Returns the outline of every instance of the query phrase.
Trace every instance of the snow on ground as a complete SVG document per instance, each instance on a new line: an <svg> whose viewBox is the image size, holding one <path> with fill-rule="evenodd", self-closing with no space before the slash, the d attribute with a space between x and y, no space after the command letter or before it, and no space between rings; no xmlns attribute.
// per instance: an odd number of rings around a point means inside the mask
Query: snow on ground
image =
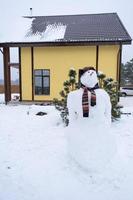
<svg viewBox="0 0 133 200"><path fill-rule="evenodd" d="M0 104L4 103L4 94L0 94Z"/></svg>
<svg viewBox="0 0 133 200"><path fill-rule="evenodd" d="M122 112L131 114L123 114L121 119L113 123L112 127L115 131L117 143L118 153L108 168L101 173L97 174L92 174L84 170L76 163L68 157L67 151L66 134L66 128L61 124L61 120L59 114L53 106L23 105L8 105L0 104L0 200L45 200L74 200L72 199L81 200L81 199L88 200L88 199L95 200L132 200L133 192L132 188L133 182L133 175L132 171L133 167L133 104L133 97L121 98L120 102L124 107ZM35 114L40 111L47 112L47 115L41 116ZM3 98L0 94L0 101L4 103Z"/></svg>
<svg viewBox="0 0 133 200"><path fill-rule="evenodd" d="M16 102L19 101L19 94L17 93L12 93L11 96L11 100L12 102ZM5 98L4 94L0 94L0 104L4 104L5 102Z"/></svg>

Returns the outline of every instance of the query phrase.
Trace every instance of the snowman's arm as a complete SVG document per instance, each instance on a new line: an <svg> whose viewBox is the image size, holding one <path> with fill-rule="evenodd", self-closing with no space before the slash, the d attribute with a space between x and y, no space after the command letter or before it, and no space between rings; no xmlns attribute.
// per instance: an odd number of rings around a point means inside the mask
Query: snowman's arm
<svg viewBox="0 0 133 200"><path fill-rule="evenodd" d="M73 123L71 122L75 121L76 117L74 107L75 102L74 101L74 96L70 93L69 92L67 99L67 105L69 116L69 123Z"/></svg>
<svg viewBox="0 0 133 200"><path fill-rule="evenodd" d="M106 97L105 100L105 116L107 120L108 125L111 125L111 106L112 108L110 98L108 94L106 94L105 97Z"/></svg>

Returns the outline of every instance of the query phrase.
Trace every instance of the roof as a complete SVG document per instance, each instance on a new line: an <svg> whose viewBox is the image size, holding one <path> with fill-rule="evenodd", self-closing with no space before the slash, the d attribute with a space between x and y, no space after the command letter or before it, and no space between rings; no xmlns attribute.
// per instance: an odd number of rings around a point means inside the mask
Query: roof
<svg viewBox="0 0 133 200"><path fill-rule="evenodd" d="M121 21L117 14L118 13L104 13L100 14L93 14L75 15L71 15L49 16L39 16L25 17L25 20L30 20L31 25L30 25L29 29L28 29L24 39L19 41L19 42L24 43L37 43L35 42L42 43L58 43L62 44L71 43L106 43L116 43L131 44L131 38Z"/></svg>

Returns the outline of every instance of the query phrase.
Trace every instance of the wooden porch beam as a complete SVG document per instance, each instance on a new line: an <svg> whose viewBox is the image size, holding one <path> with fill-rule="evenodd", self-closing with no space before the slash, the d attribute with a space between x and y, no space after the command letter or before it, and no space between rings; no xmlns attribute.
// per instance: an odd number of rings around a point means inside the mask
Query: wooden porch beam
<svg viewBox="0 0 133 200"><path fill-rule="evenodd" d="M19 46L18 50L19 50L18 54L19 52L19 85L20 97L20 101L22 101L22 81L21 68L21 48Z"/></svg>
<svg viewBox="0 0 133 200"><path fill-rule="evenodd" d="M13 67L14 68L19 69L20 64L18 63L10 63L9 61L8 65L9 67Z"/></svg>
<svg viewBox="0 0 133 200"><path fill-rule="evenodd" d="M96 46L96 72L98 72L99 59L99 46Z"/></svg>
<svg viewBox="0 0 133 200"><path fill-rule="evenodd" d="M119 87L120 89L121 77L121 71L122 57L122 44L120 44L119 57L119 68L118 77Z"/></svg>
<svg viewBox="0 0 133 200"><path fill-rule="evenodd" d="M9 69L8 64L10 61L10 54L9 47L4 47L3 50L3 54L4 68L4 82L5 96L5 103L7 104L11 99L11 80L10 67Z"/></svg>

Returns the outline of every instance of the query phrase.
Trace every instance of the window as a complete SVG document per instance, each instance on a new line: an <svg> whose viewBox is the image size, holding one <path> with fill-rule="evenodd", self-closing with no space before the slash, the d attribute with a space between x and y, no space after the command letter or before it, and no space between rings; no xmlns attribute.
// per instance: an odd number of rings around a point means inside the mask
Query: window
<svg viewBox="0 0 133 200"><path fill-rule="evenodd" d="M43 69L39 70L41 69L37 70L34 70L34 77L35 91L35 95L49 95L50 93L50 70Z"/></svg>

